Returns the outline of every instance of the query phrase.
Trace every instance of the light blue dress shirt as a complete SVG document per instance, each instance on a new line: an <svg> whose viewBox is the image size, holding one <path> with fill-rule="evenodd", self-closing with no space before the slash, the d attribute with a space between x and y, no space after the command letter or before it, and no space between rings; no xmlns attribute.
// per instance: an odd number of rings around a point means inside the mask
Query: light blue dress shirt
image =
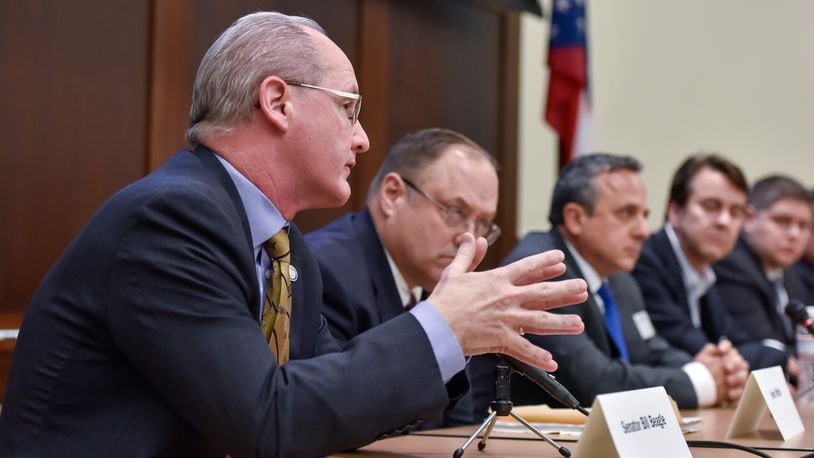
<svg viewBox="0 0 814 458"><path fill-rule="evenodd" d="M262 244L289 223L284 219L277 208L261 191L226 160L216 155L235 185L246 212L251 234L258 283L262 289L265 285L265 273L270 267L271 262L264 250L262 250ZM430 342L443 379L445 383L465 367L465 359L460 345L450 326L428 301L422 301L410 311L422 327ZM258 308L260 314L262 314L264 294L260 294L261 302Z"/></svg>

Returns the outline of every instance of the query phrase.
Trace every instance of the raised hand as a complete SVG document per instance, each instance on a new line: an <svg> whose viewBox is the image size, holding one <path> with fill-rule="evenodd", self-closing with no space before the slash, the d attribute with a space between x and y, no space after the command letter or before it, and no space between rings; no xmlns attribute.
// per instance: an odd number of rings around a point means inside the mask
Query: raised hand
<svg viewBox="0 0 814 458"><path fill-rule="evenodd" d="M472 271L485 253L486 242L482 238L476 241L472 235L464 234L456 257L444 271L437 286L428 299L445 319L457 337L465 356L487 353L503 353L547 371L556 370L557 366L550 353L522 337L523 333L538 334L579 334L585 327L577 315L550 314L547 310L561 306L584 302L587 298L587 285L582 278L552 282L544 281L561 275L565 270L563 252L554 250L527 257L509 265L483 272Z"/></svg>

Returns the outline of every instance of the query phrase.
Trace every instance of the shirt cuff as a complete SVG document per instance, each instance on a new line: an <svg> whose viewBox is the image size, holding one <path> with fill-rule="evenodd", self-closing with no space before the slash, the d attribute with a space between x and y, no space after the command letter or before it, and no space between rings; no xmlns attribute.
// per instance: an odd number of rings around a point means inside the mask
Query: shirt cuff
<svg viewBox="0 0 814 458"><path fill-rule="evenodd" d="M699 407L705 407L714 405L717 398L717 391L715 381L712 375L706 367L701 362L691 362L684 365L682 369L689 377L694 388Z"/></svg>
<svg viewBox="0 0 814 458"><path fill-rule="evenodd" d="M454 333L446 321L428 301L422 301L409 311L419 322L428 337L444 382L447 383L456 374L465 368L465 360L463 352Z"/></svg>
<svg viewBox="0 0 814 458"><path fill-rule="evenodd" d="M763 346L769 347L782 352L788 351L786 345L779 341L774 339L764 339L760 341Z"/></svg>

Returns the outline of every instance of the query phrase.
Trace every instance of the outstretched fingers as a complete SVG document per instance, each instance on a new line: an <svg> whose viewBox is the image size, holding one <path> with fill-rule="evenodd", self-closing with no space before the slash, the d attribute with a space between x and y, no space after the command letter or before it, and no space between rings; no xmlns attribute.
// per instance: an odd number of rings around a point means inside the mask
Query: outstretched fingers
<svg viewBox="0 0 814 458"><path fill-rule="evenodd" d="M563 263L564 259L564 254L558 250L552 250L523 258L501 268L512 284L517 285L524 285L539 282L560 276L565 272L566 268Z"/></svg>
<svg viewBox="0 0 814 458"><path fill-rule="evenodd" d="M532 366L551 372L556 370L558 366L550 352L532 343L518 334L514 334L509 339L505 347L491 349L489 353L501 353L512 357Z"/></svg>
<svg viewBox="0 0 814 458"><path fill-rule="evenodd" d="M562 314L546 312L542 312L534 310L529 310L521 316L520 324L516 327L518 335L529 334L536 334L540 335L553 334L578 334L584 331L584 324L580 316L573 314Z"/></svg>
<svg viewBox="0 0 814 458"><path fill-rule="evenodd" d="M567 305L578 304L586 301L588 297L587 284L583 279L570 279L566 280L541 282L522 286L517 286L515 291L517 300L521 303L524 308L528 308L546 310Z"/></svg>

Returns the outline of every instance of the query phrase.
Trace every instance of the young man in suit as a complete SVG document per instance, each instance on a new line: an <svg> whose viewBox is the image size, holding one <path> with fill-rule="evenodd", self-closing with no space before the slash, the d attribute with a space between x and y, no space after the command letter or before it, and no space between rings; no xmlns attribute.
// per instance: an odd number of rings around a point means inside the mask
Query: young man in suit
<svg viewBox="0 0 814 458"><path fill-rule="evenodd" d="M562 250L566 255L567 272L562 278L582 277L588 282L590 294L586 302L560 309L564 313L573 313L582 317L586 329L583 334L571 336L528 336L531 342L549 350L563 361L555 376L583 405L590 405L597 394L642 388L661 385L684 408L711 405L738 398L747 376L744 367L726 374L715 351L708 349L693 357L683 351L672 347L656 333L645 309L640 290L630 274L640 253L642 244L649 235L646 217L648 213L644 185L639 173L640 165L634 158L604 154L593 154L576 158L562 170L554 190L549 218L553 228L548 232L533 232L526 235L504 261L509 262L552 249ZM494 384L489 380L494 371L494 358L479 356L471 369L476 411L482 411L494 395ZM512 385L512 401L519 404L552 403L542 390L526 380L518 379Z"/></svg>
<svg viewBox="0 0 814 458"><path fill-rule="evenodd" d="M808 241L812 222L812 197L796 180L785 176L775 175L761 179L753 185L748 198L747 216L739 239L733 251L723 260L713 266L717 277L716 287L724 304L732 316L737 317L737 323L742 332L740 336L731 336L735 344L754 343L783 353L787 358L786 370L793 384L800 373L795 356L796 348L795 328L783 311L790 300L804 300L806 292L802 282L791 266L800 259Z"/></svg>
<svg viewBox="0 0 814 458"><path fill-rule="evenodd" d="M426 294L434 289L443 271L452 260L464 233L469 231L491 243L499 236L500 230L493 222L498 200L498 179L493 158L478 145L462 134L445 129L431 128L408 134L391 148L369 189L366 209L350 214L306 236L306 240L317 258L323 278L324 314L334 337L343 344L365 331L409 310ZM425 421L424 428L470 423L472 418L470 398L464 398L454 409L445 413L443 419Z"/></svg>
<svg viewBox="0 0 814 458"><path fill-rule="evenodd" d="M0 456L320 456L362 445L417 419L437 416L462 389L444 384L464 368L465 357L497 347L541 368L556 368L549 354L521 338L517 328L539 332L581 332L579 317L550 314L544 309L585 299L585 282L537 283L562 272L561 253L548 253L508 267L480 273L471 271L484 255L487 240L467 234L431 296L412 310L363 334L340 352L321 315L322 289L318 266L291 219L302 209L342 205L351 193L347 179L358 154L368 149L368 139L358 119L361 98L351 62L314 21L264 11L240 18L216 40L203 59L194 85L188 137L194 148L177 153L161 168L117 193L100 208L42 281L27 310L15 351L0 427Z"/></svg>
<svg viewBox="0 0 814 458"><path fill-rule="evenodd" d="M647 310L658 332L674 346L694 355L711 346L716 347L724 365L738 364L741 355L754 370L785 363L785 353L758 344L744 342L743 332L724 306L714 286L716 278L711 265L725 257L734 247L745 217L748 186L744 175L734 163L717 154L699 154L688 157L680 166L672 178L665 226L646 241L634 271L634 275L643 293ZM733 347L730 338L740 343L737 348Z"/></svg>
<svg viewBox="0 0 814 458"><path fill-rule="evenodd" d="M806 295L803 302L808 305L814 305L814 235L814 226L808 240L808 243L801 259L795 264L794 268L804 285L806 290ZM809 189L810 198L814 201L814 189Z"/></svg>

